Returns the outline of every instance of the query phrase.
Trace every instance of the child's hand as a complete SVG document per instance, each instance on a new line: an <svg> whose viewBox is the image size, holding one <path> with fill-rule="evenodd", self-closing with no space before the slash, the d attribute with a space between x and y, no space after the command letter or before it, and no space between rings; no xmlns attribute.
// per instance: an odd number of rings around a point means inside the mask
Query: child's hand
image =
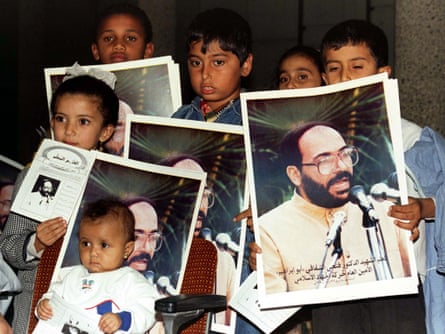
<svg viewBox="0 0 445 334"><path fill-rule="evenodd" d="M36 231L35 247L38 252L53 244L66 233L67 229L67 224L66 220L61 217L50 219L43 222L38 225Z"/></svg>
<svg viewBox="0 0 445 334"><path fill-rule="evenodd" d="M38 318L42 320L47 320L51 318L52 318L53 315L51 305L50 307L49 299L44 299L40 301L37 306L37 310Z"/></svg>
<svg viewBox="0 0 445 334"><path fill-rule="evenodd" d="M234 222L240 221L243 219L247 218L247 225L251 232L254 232L253 227L252 215L250 205L249 208L237 214L233 219Z"/></svg>
<svg viewBox="0 0 445 334"><path fill-rule="evenodd" d="M249 245L249 251L250 249L249 256L249 264L251 268L251 269L255 271L257 269L256 266L256 255L262 252L262 250L255 242L251 242Z"/></svg>
<svg viewBox="0 0 445 334"><path fill-rule="evenodd" d="M110 333L110 334L116 332L120 327L122 322L120 317L116 314L110 312L101 316L99 323L99 328L102 332L107 334Z"/></svg>
<svg viewBox="0 0 445 334"><path fill-rule="evenodd" d="M399 227L403 229L410 230L411 234L410 240L416 240L419 236L418 224L422 218L422 204L421 199L409 197L408 200L408 204L400 205L392 205L389 209L388 215L396 219L394 223Z"/></svg>

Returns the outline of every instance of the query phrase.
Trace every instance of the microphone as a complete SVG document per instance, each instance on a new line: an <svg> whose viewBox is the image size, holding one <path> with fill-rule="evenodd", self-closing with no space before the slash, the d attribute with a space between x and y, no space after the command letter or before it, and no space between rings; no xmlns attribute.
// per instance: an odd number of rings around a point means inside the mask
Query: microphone
<svg viewBox="0 0 445 334"><path fill-rule="evenodd" d="M391 201L392 202L398 204L400 203L400 194L398 190L389 187L387 184L383 183L377 183L371 187L370 192L371 196L377 201L381 202L385 200Z"/></svg>
<svg viewBox="0 0 445 334"><path fill-rule="evenodd" d="M372 204L369 200L366 194L362 185L356 185L350 188L350 201L358 205L367 217L371 220L372 225L375 225L375 222L378 221L378 217Z"/></svg>
<svg viewBox="0 0 445 334"><path fill-rule="evenodd" d="M386 182L390 188L397 189L399 188L397 172L393 171L395 172L390 173L388 177Z"/></svg>
<svg viewBox="0 0 445 334"><path fill-rule="evenodd" d="M330 228L328 232L325 244L326 246L330 246L335 239L337 235L337 234L341 229L341 225L344 223L346 215L343 211L338 211L334 213Z"/></svg>

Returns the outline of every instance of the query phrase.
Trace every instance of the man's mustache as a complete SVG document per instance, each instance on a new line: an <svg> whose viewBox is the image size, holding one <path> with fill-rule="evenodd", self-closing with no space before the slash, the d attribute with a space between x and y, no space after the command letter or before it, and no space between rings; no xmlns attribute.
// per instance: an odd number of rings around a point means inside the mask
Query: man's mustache
<svg viewBox="0 0 445 334"><path fill-rule="evenodd" d="M147 253L141 253L137 255L136 255L128 260L128 264L130 264L134 262L143 261L147 261L147 262L151 261L151 258L149 254Z"/></svg>
<svg viewBox="0 0 445 334"><path fill-rule="evenodd" d="M343 171L337 174L330 180L329 180L327 184L328 188L330 187L337 182L342 180L343 178L347 178L349 182L350 180L351 182L352 176L353 175L346 171Z"/></svg>

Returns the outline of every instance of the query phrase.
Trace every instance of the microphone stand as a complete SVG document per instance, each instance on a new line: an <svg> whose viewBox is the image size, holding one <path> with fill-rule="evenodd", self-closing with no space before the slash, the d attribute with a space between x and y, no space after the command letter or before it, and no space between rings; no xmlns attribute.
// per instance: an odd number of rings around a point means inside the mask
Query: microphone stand
<svg viewBox="0 0 445 334"><path fill-rule="evenodd" d="M373 261L373 265L377 281L378 280L392 279L392 275L390 267L388 262L384 240L382 232L380 226L378 218L372 215L367 211L363 210L363 227L365 228L371 255Z"/></svg>
<svg viewBox="0 0 445 334"><path fill-rule="evenodd" d="M332 269L334 268L335 264L337 261L342 255L343 251L342 252L341 241L341 227L336 230L336 234L334 239L333 244L334 249L331 255L333 256L332 260L326 271L326 275L324 278L322 274L326 258L327 257L324 257L321 269L320 268L319 280L317 288L325 288L330 278L332 273ZM329 246L329 245L327 245L326 249L326 253Z"/></svg>

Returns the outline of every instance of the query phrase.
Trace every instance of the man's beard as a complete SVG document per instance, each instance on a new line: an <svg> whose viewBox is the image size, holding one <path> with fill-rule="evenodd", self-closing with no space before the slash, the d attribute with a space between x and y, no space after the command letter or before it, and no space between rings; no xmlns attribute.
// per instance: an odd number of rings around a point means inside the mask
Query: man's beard
<svg viewBox="0 0 445 334"><path fill-rule="evenodd" d="M49 198L50 196L50 192L42 190L41 192L40 190L40 193L42 197Z"/></svg>
<svg viewBox="0 0 445 334"><path fill-rule="evenodd" d="M348 198L344 198L346 199L336 197L329 193L329 188L337 181L343 178L347 178L350 182L352 178L352 175L346 171L339 173L329 180L326 188L309 177L302 173L302 185L307 196L311 203L321 207L328 208L336 208L341 206L348 202Z"/></svg>

